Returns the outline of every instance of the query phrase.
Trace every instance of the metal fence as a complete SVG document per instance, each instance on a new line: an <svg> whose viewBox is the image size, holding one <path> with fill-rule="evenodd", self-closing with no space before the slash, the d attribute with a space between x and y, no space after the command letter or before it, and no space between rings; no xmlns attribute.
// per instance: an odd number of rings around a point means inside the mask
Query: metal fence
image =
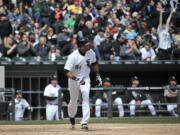
<svg viewBox="0 0 180 135"><path fill-rule="evenodd" d="M113 110L112 92L113 91L132 90L136 90L149 91L149 92L151 91L164 90L163 87L139 87L135 88L129 87L109 87L105 88L91 88L92 91L107 91L108 95L108 113L107 111L108 118L112 118ZM58 101L59 105L59 117L61 118L62 101L61 94L64 91L69 89L66 88L61 88L59 91L59 103ZM180 92L178 92L178 100L177 105L178 103L178 107L177 111L180 116ZM166 105L171 103L153 103L153 105ZM177 87L178 91L180 90L180 86ZM127 105L126 106L130 104L123 104L123 106ZM91 106L95 106L95 104L91 104Z"/></svg>

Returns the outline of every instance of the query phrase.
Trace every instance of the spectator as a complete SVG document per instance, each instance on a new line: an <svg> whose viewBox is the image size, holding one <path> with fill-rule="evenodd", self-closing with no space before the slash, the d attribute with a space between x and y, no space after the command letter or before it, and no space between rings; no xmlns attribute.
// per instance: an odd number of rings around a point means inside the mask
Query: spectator
<svg viewBox="0 0 180 135"><path fill-rule="evenodd" d="M104 30L100 29L99 30L97 34L94 39L94 50L99 61L100 59L101 61L101 58L100 49L99 49L101 44L104 40Z"/></svg>
<svg viewBox="0 0 180 135"><path fill-rule="evenodd" d="M152 105L152 101L148 98L147 94L143 93L143 91L142 90L138 91L137 90L135 91L128 91L128 99L130 99L129 106L130 104L130 116L135 116L135 112L136 108L141 109L139 108L143 108L147 105L153 117L154 115L155 117L156 113L154 106ZM137 76L135 76L131 78L131 86L132 88L136 88L139 87L139 80Z"/></svg>
<svg viewBox="0 0 180 135"><path fill-rule="evenodd" d="M99 18L98 16L97 20L99 24L99 26L103 27L102 28L106 26L107 24L107 15L106 17L107 14L108 13L103 10L100 10L99 13Z"/></svg>
<svg viewBox="0 0 180 135"><path fill-rule="evenodd" d="M35 1L33 9L34 10L34 14L35 22L38 23L40 18L40 2L39 1Z"/></svg>
<svg viewBox="0 0 180 135"><path fill-rule="evenodd" d="M57 49L55 45L51 45L50 47L50 51L49 51L48 55L51 59L51 61L55 61L56 57L59 57L60 56L60 52L59 49Z"/></svg>
<svg viewBox="0 0 180 135"><path fill-rule="evenodd" d="M59 33L59 28L63 26L63 17L62 13L63 15L63 10L61 10L59 4L57 4L56 3L55 8L52 12L50 18L51 23L53 27L56 31L56 33Z"/></svg>
<svg viewBox="0 0 180 135"><path fill-rule="evenodd" d="M20 21L22 22L23 20L23 16L19 13L19 9L18 8L14 8L13 11L13 13L11 13L8 15L8 19L12 22L15 22L13 23L17 24L19 20Z"/></svg>
<svg viewBox="0 0 180 135"><path fill-rule="evenodd" d="M136 44L133 44L133 41L129 39L130 40L126 40L124 45L122 47L120 51L120 57L121 55L122 59L127 60L138 60L139 58L139 56L141 53L137 47Z"/></svg>
<svg viewBox="0 0 180 135"><path fill-rule="evenodd" d="M103 91L96 91L95 95L96 97L95 106L96 104L95 109L95 116L97 117L101 117L101 108L106 108L107 110L107 106L108 98L107 93ZM121 93L118 91L114 91L112 92L112 96L113 100L112 98L113 103L117 105L118 110L119 114L119 117L124 117L124 109L122 104L123 104L121 96L120 98ZM108 77L104 79L103 82L103 88L110 87L111 85L110 77L109 79ZM105 106L102 106L103 105Z"/></svg>
<svg viewBox="0 0 180 135"><path fill-rule="evenodd" d="M47 44L49 45L53 44L56 45L57 43L57 36L58 35L54 34L54 31L50 26L47 30Z"/></svg>
<svg viewBox="0 0 180 135"><path fill-rule="evenodd" d="M30 31L28 38L29 36L29 41L32 46L33 47L37 45L38 43L38 42L35 38L35 33L31 32Z"/></svg>
<svg viewBox="0 0 180 135"><path fill-rule="evenodd" d="M173 52L173 58L176 60L180 60L180 42L179 45L177 45Z"/></svg>
<svg viewBox="0 0 180 135"><path fill-rule="evenodd" d="M155 27L152 27L151 30L151 34L150 32L152 39L152 41L151 39L153 46L152 46L154 49L158 47L159 40L158 37L157 31Z"/></svg>
<svg viewBox="0 0 180 135"><path fill-rule="evenodd" d="M8 42L4 44L6 45L3 45L7 47L4 47L4 55L11 58L16 57L18 53L17 50L17 44L14 42L13 41L11 37L8 37L7 41Z"/></svg>
<svg viewBox="0 0 180 135"><path fill-rule="evenodd" d="M0 14L0 36L3 42L8 39L6 38L9 37L10 34L12 34L12 27L10 22L8 21L7 16L3 15L5 14Z"/></svg>
<svg viewBox="0 0 180 135"><path fill-rule="evenodd" d="M34 54L34 49L30 42L28 41L28 37L25 33L22 37L22 41L17 45L17 49L19 56L26 57L34 56L35 52Z"/></svg>
<svg viewBox="0 0 180 135"><path fill-rule="evenodd" d="M93 23L91 21L87 21L86 24L87 25L83 28L82 32L84 37L88 38L89 40L93 40L95 35L96 35L96 32L93 28Z"/></svg>
<svg viewBox="0 0 180 135"><path fill-rule="evenodd" d="M171 40L169 32L169 23L170 23L173 12L173 10L171 10L171 12L166 22L166 24L163 24L163 20L162 16L163 14L163 10L160 10L160 17L159 24L157 32L159 37L158 53L159 60L169 60L171 56Z"/></svg>
<svg viewBox="0 0 180 135"><path fill-rule="evenodd" d="M140 49L141 55L142 60L145 61L154 61L156 57L155 53L150 44L146 43L144 47Z"/></svg>
<svg viewBox="0 0 180 135"><path fill-rule="evenodd" d="M137 37L137 32L136 34L135 30L133 30L131 25L127 26L127 27L124 32L126 35L126 39L135 39L136 35Z"/></svg>
<svg viewBox="0 0 180 135"><path fill-rule="evenodd" d="M59 49L61 50L64 46L65 45L69 43L71 39L70 38L69 31L68 33L68 28L66 27L62 27L61 29L61 33L59 33L57 38Z"/></svg>
<svg viewBox="0 0 180 135"><path fill-rule="evenodd" d="M72 38L70 43L66 45L62 48L60 54L61 52L61 56L67 56L72 53L72 52L78 48L77 45L77 43L76 38Z"/></svg>
<svg viewBox="0 0 180 135"><path fill-rule="evenodd" d="M117 38L112 44L112 46L114 49L115 54L114 59L115 61L119 61L120 59L120 48L124 45L125 39L126 38L122 35L120 33L117 37Z"/></svg>
<svg viewBox="0 0 180 135"><path fill-rule="evenodd" d="M164 96L167 103L174 103L173 105L167 104L167 109L170 114L175 117L178 117L179 115L175 113L175 108L177 108L177 96L178 92L177 87L176 78L174 76L170 76L172 77L169 77L169 85L168 85L164 87Z"/></svg>
<svg viewBox="0 0 180 135"><path fill-rule="evenodd" d="M40 57L48 56L49 51L50 49L47 45L47 41L46 37L42 36L41 36L39 40L39 44L35 46L35 53L38 59L42 58Z"/></svg>
<svg viewBox="0 0 180 135"><path fill-rule="evenodd" d="M74 25L76 21L75 18L76 18L75 14L71 14L69 20L68 18L65 22L65 26L69 28L68 29L72 32L74 32Z"/></svg>
<svg viewBox="0 0 180 135"><path fill-rule="evenodd" d="M75 14L82 14L82 8L79 3L78 1L80 0L73 0L74 2L74 4L73 4L69 6L68 5L68 10L74 13Z"/></svg>
<svg viewBox="0 0 180 135"><path fill-rule="evenodd" d="M106 33L105 32L105 37L104 35L105 39L102 43L101 41L100 50L101 54L103 59L106 60L113 60L114 56L114 52L111 42L110 38L110 34Z"/></svg>
<svg viewBox="0 0 180 135"><path fill-rule="evenodd" d="M46 1L44 0L40 0L40 11L41 25L42 25L46 24L49 25L49 21L50 9Z"/></svg>

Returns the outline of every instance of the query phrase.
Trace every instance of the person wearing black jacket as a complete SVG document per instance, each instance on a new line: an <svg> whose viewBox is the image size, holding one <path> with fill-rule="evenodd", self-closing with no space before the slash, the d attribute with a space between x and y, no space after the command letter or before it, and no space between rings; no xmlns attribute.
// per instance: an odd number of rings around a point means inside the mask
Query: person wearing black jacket
<svg viewBox="0 0 180 135"><path fill-rule="evenodd" d="M129 90L128 93L128 99L131 101L129 102L130 108L130 116L135 116L135 110L137 107L138 104L140 108L144 108L147 105L153 117L154 116L156 115L156 112L154 106L153 107L152 102L149 98L148 100L147 94L146 94L141 90L137 91L139 90ZM131 87L134 88L138 87L139 85L139 80L137 76L135 76L131 78Z"/></svg>
<svg viewBox="0 0 180 135"><path fill-rule="evenodd" d="M105 39L102 43L101 41L100 47L99 50L100 48L100 52L101 54L103 59L106 60L112 60L114 57L114 48L112 47L112 43L110 39L110 34L106 33L105 35Z"/></svg>
<svg viewBox="0 0 180 135"><path fill-rule="evenodd" d="M120 49L123 45L125 42L125 37L123 35L119 34L117 37L117 38L113 43L112 41L112 46L114 49L115 55L114 60L118 61L120 58Z"/></svg>
<svg viewBox="0 0 180 135"><path fill-rule="evenodd" d="M96 91L95 95L96 99L95 104L96 105L95 108L95 113L96 117L101 117L101 105L105 104L103 105L106 105L102 107L108 108L107 107L107 101L108 103L107 93L103 91ZM112 94L112 100L115 105L116 103L119 113L119 117L124 117L124 109L122 103L123 105L122 98L120 98L121 93L118 91L113 91ZM110 77L109 79L108 77L104 79L103 82L103 87L105 88L111 86L111 84Z"/></svg>
<svg viewBox="0 0 180 135"><path fill-rule="evenodd" d="M40 12L41 24L45 24L49 25L49 21L50 9L46 1L44 0L40 0Z"/></svg>
<svg viewBox="0 0 180 135"><path fill-rule="evenodd" d="M167 104L167 109L170 114L175 117L178 117L178 114L175 113L175 109L177 108L177 96L178 92L177 88L177 84L175 76L171 76L170 78L169 76L169 85L165 86L164 89L164 96L167 103L175 103L173 104Z"/></svg>

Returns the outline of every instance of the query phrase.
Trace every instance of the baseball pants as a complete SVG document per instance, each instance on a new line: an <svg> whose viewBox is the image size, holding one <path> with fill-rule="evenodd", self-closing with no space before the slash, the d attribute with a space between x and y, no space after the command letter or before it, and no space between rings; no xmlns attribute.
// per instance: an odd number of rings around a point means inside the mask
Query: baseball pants
<svg viewBox="0 0 180 135"><path fill-rule="evenodd" d="M47 104L46 107L46 120L59 120L58 109L58 105L53 105Z"/></svg>
<svg viewBox="0 0 180 135"><path fill-rule="evenodd" d="M141 102L141 106L139 107L144 108L148 103L148 107L150 111L153 116L157 114L156 113L155 109L153 105L150 104L152 104L151 100L147 99L148 100L144 100ZM130 104L129 102L130 108L130 114L131 116L135 115L136 103L136 101L135 100L131 100Z"/></svg>
<svg viewBox="0 0 180 135"><path fill-rule="evenodd" d="M174 109L178 108L177 107L177 104L173 105L167 105L167 109L169 113L173 116L179 116L175 113Z"/></svg>
<svg viewBox="0 0 180 135"><path fill-rule="evenodd" d="M68 114L70 118L74 118L77 112L77 107L78 107L77 103L79 94L79 90L81 91L82 97L82 111L83 117L81 121L81 124L87 124L90 117L90 111L89 100L90 84L90 79L88 78L84 78L85 84L86 85L80 85L78 82L71 79L68 80L70 96L70 101L68 105Z"/></svg>
<svg viewBox="0 0 180 135"><path fill-rule="evenodd" d="M118 99L117 97L114 101L114 104L116 104L118 108L119 113L119 117L124 117L124 110L123 105L119 105L122 104L123 104L122 101L122 99L118 97ZM105 103L101 100L103 99L98 98L100 99L97 99L95 105L96 103L95 112L96 117L101 117L101 108L102 106L101 105Z"/></svg>

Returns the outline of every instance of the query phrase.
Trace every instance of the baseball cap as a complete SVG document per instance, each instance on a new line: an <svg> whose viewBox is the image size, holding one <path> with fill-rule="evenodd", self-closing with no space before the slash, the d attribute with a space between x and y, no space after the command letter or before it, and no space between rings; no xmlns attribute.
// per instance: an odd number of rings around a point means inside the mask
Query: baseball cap
<svg viewBox="0 0 180 135"><path fill-rule="evenodd" d="M169 78L169 82L172 81L176 81L176 80L175 76L170 76Z"/></svg>
<svg viewBox="0 0 180 135"><path fill-rule="evenodd" d="M57 76L55 75L53 75L50 80L52 81L53 80L57 80Z"/></svg>
<svg viewBox="0 0 180 135"><path fill-rule="evenodd" d="M22 90L18 90L17 89L16 94L21 94L22 96Z"/></svg>
<svg viewBox="0 0 180 135"><path fill-rule="evenodd" d="M140 79L136 76L135 76L131 78L131 82L136 81L134 80L138 80Z"/></svg>
<svg viewBox="0 0 180 135"><path fill-rule="evenodd" d="M102 82L104 83L105 82L111 82L110 78L109 77L105 77L107 78L104 78Z"/></svg>

